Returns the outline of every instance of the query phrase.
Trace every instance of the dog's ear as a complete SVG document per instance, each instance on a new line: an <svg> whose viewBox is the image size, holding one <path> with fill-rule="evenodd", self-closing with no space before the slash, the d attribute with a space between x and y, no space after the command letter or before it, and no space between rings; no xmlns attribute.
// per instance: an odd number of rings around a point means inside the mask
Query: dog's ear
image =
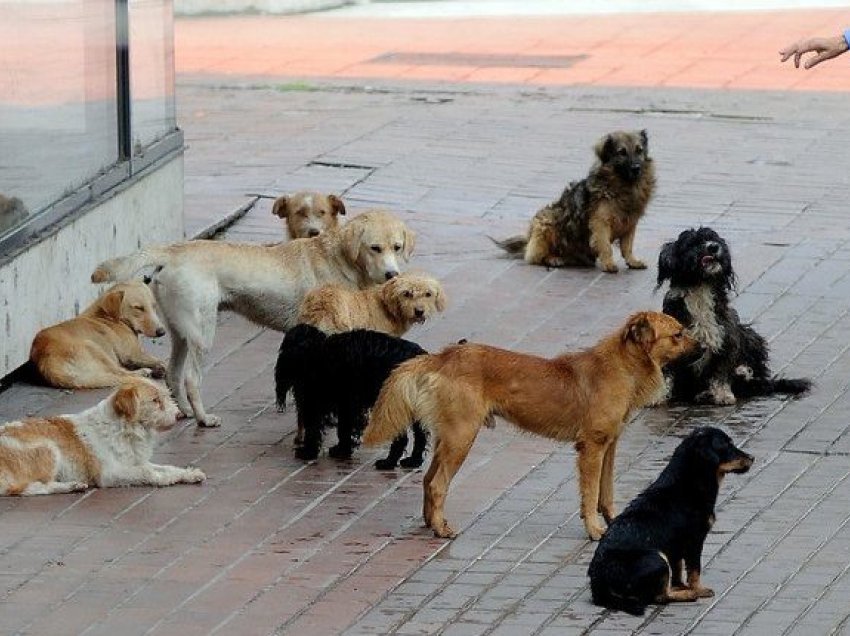
<svg viewBox="0 0 850 636"><path fill-rule="evenodd" d="M645 313L640 313L631 318L625 328L622 335L624 341L631 341L642 346L653 343L656 338L656 333L650 321Z"/></svg>
<svg viewBox="0 0 850 636"><path fill-rule="evenodd" d="M612 135L608 134L597 142L594 148L595 153L601 162L604 163L608 162L613 157L615 150L615 142Z"/></svg>
<svg viewBox="0 0 850 636"><path fill-rule="evenodd" d="M648 156L648 140L647 129L642 129L639 134L640 138L644 151L644 156Z"/></svg>
<svg viewBox="0 0 850 636"><path fill-rule="evenodd" d="M123 419L131 422L136 420L139 412L140 400L139 389L136 385L127 383L122 385L116 392L113 397L112 402L113 409L116 414Z"/></svg>
<svg viewBox="0 0 850 636"><path fill-rule="evenodd" d="M332 211L334 215L346 215L346 209L344 203L341 198L332 194L328 196L328 200L331 206Z"/></svg>
<svg viewBox="0 0 850 636"><path fill-rule="evenodd" d="M381 285L380 292L382 303L388 308L393 315L401 315L401 305L399 297L403 292L403 281L402 277L396 276Z"/></svg>
<svg viewBox="0 0 850 636"><path fill-rule="evenodd" d="M408 262L415 248L415 233L404 225L403 230L403 235L404 243L402 251L402 256L406 262Z"/></svg>
<svg viewBox="0 0 850 636"><path fill-rule="evenodd" d="M112 289L106 293L101 300L100 307L103 314L115 320L120 320L121 316L121 306L124 296L124 290L116 290Z"/></svg>
<svg viewBox="0 0 850 636"><path fill-rule="evenodd" d="M435 307L438 312L443 312L446 308L448 300L447 295L444 290L441 284L438 283L435 287Z"/></svg>
<svg viewBox="0 0 850 636"><path fill-rule="evenodd" d="M343 252L349 262L353 264L357 262L362 246L363 238L366 229L364 223L357 223L356 220L344 225L340 233L340 238L342 245Z"/></svg>
<svg viewBox="0 0 850 636"><path fill-rule="evenodd" d="M659 252L658 263L658 271L656 285L656 289L660 288L665 281L671 279L678 266L675 250L675 242L671 241L664 244Z"/></svg>
<svg viewBox="0 0 850 636"><path fill-rule="evenodd" d="M272 214L281 218L285 218L288 216L289 208L288 209L289 202L289 198L285 195L276 199L273 205Z"/></svg>

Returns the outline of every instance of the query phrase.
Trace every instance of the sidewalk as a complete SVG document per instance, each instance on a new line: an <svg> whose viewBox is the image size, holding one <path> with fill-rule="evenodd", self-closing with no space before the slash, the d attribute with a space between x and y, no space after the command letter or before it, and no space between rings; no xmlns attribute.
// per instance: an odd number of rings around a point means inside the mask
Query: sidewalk
<svg viewBox="0 0 850 636"><path fill-rule="evenodd" d="M736 308L771 341L774 370L816 378L817 389L803 401L759 400L732 408L658 408L644 411L627 427L617 461L617 503L621 507L656 476L679 439L695 426L718 423L758 459L751 473L727 477L704 554L703 578L717 596L696 603L652 608L643 619L603 611L591 604L585 571L595 546L583 539L572 448L517 434L504 422L482 433L448 496L447 512L461 533L453 542L434 539L420 525L422 472L377 473L371 466L378 453L361 449L349 463L322 457L308 465L293 457L294 414L273 408L272 369L280 335L258 329L231 315L223 314L203 392L211 410L224 417L222 429L200 430L186 423L162 441L157 461L201 466L210 478L203 486L162 489L117 489L46 498L0 500L1 633L34 634L421 634L838 634L847 632L850 555L848 495L850 331L850 178L843 158L850 144L847 90L775 90L734 90L719 79L711 84L530 82L520 79L454 82L452 67L357 79L350 69L390 49L417 52L438 32L445 46L430 51L479 55L584 55L590 32L619 23L620 42L655 23L670 38L711 18L702 34L728 40L753 25L750 15L683 15L599 19L553 18L536 22L539 44L528 46L532 24L506 18L475 29L452 22L343 22L331 16L178 20L179 118L187 137L186 169L187 219L191 233L260 195L310 188L343 193L351 212L382 205L399 213L418 233L413 265L441 277L451 300L446 314L408 334L432 351L461 337L542 354L590 345L635 309L660 307L653 269L608 276L594 270L547 271L502 258L487 238L521 231L531 214L589 168L592 144L608 129L647 128L659 176L659 191L637 233L636 254L653 263L660 245L687 226L710 223L731 242L740 279ZM66 393L18 384L0 395L3 422L28 413L68 413L90 405L102 392ZM758 38L775 58L770 24L777 42L846 18L833 11L761 15ZM283 234L266 198L225 233L231 240L270 241ZM849 76L846 65L811 76L781 68L789 82L834 82ZM318 70L295 72L299 60L313 59ZM202 42L216 51L216 59L200 60ZM353 29L344 46L335 44L345 29ZM151 348L166 356L167 342ZM601 48L587 62L608 56Z"/></svg>

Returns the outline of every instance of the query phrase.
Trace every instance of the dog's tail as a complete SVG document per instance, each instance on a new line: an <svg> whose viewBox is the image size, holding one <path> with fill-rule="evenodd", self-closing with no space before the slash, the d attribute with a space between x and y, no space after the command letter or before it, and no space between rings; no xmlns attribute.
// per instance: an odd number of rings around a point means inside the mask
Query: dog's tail
<svg viewBox="0 0 850 636"><path fill-rule="evenodd" d="M139 271L148 267L162 267L170 261L170 252L168 247L149 247L126 256L109 259L99 264L91 275L91 283L99 283L111 281L125 281L134 277Z"/></svg>
<svg viewBox="0 0 850 636"><path fill-rule="evenodd" d="M402 363L394 370L385 382L371 411L369 422L363 433L362 442L367 446L376 446L394 439L405 430L413 422L418 420L427 426L430 418L424 417L425 401L432 383L430 377L434 368L434 356L422 355Z"/></svg>
<svg viewBox="0 0 850 636"><path fill-rule="evenodd" d="M522 257L524 254L528 240L526 236L518 235L502 240L498 240L488 236L491 241L511 255L515 257Z"/></svg>
<svg viewBox="0 0 850 636"><path fill-rule="evenodd" d="M292 390L298 377L303 376L308 369L309 359L317 357L319 348L328 336L315 327L305 324L300 324L287 332L281 344L275 368L275 386L276 402L278 409L282 411L285 407L287 394Z"/></svg>
<svg viewBox="0 0 850 636"><path fill-rule="evenodd" d="M732 389L734 393L742 397L747 397L766 396L775 394L800 395L807 393L812 388L813 384L811 380L807 378L785 378L777 376L766 378L754 378L744 381L736 382Z"/></svg>

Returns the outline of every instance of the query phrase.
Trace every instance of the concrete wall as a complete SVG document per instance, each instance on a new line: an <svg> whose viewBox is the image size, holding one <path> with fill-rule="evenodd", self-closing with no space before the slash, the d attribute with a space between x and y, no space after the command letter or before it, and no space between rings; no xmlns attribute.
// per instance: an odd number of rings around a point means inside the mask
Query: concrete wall
<svg viewBox="0 0 850 636"><path fill-rule="evenodd" d="M285 14L300 13L323 10L350 4L353 0L175 0L174 5L175 15L192 15L218 13L242 13L246 12L259 13Z"/></svg>
<svg viewBox="0 0 850 636"><path fill-rule="evenodd" d="M20 254L11 262L0 267L0 298L2 302L0 350L0 377L5 376L27 361L32 340L37 330L74 316L97 296L102 287L90 283L89 276L94 267L104 259L135 250L144 244L175 241L183 238L183 159L180 155L146 174L101 204L86 211L56 232Z"/></svg>

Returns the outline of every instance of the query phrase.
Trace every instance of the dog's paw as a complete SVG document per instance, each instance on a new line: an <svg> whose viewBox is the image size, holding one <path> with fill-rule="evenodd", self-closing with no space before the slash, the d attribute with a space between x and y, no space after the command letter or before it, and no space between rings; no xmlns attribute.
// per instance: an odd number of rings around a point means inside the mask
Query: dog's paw
<svg viewBox="0 0 850 636"><path fill-rule="evenodd" d="M751 381L754 377L754 373L752 368L746 365L740 365L734 369L735 375L746 381Z"/></svg>
<svg viewBox="0 0 850 636"><path fill-rule="evenodd" d="M611 525L610 524L616 516L616 509L612 506L604 506L600 505L598 511L603 517L607 524Z"/></svg>
<svg viewBox="0 0 850 636"><path fill-rule="evenodd" d="M296 458L301 460L308 461L312 461L317 459L319 454L319 449L314 447L304 446L295 449L295 454Z"/></svg>
<svg viewBox="0 0 850 636"><path fill-rule="evenodd" d="M216 428L221 426L221 418L215 415L207 414L205 418L196 420L199 427L210 428Z"/></svg>
<svg viewBox="0 0 850 636"><path fill-rule="evenodd" d="M338 444L328 449L328 455L333 458L338 459L350 459L352 456L352 448L349 446L345 446Z"/></svg>
<svg viewBox="0 0 850 636"><path fill-rule="evenodd" d="M424 458L420 457L411 456L400 460L399 464L402 468L409 469L416 469L421 467L424 462Z"/></svg>
<svg viewBox="0 0 850 636"><path fill-rule="evenodd" d="M161 364L150 367L150 377L157 379L162 379L166 377L167 370L164 364Z"/></svg>
<svg viewBox="0 0 850 636"><path fill-rule="evenodd" d="M445 519L442 524L437 528L433 528L433 531L436 537L441 538L447 538L451 539L457 536L457 534L450 526Z"/></svg>
<svg viewBox="0 0 850 636"><path fill-rule="evenodd" d="M715 593L712 589L705 587L698 587L694 589L698 598L709 598L714 597Z"/></svg>
<svg viewBox="0 0 850 636"><path fill-rule="evenodd" d="M642 261L638 259L632 259L627 261L627 266L631 269L646 269L647 265Z"/></svg>
<svg viewBox="0 0 850 636"><path fill-rule="evenodd" d="M566 262L564 258L551 256L548 256L543 259L543 264L547 267L556 268L560 268L566 266Z"/></svg>
<svg viewBox="0 0 850 636"><path fill-rule="evenodd" d="M604 272L609 273L617 273L619 270L618 266L615 263L611 262L609 263L602 263L601 267Z"/></svg>
<svg viewBox="0 0 850 636"><path fill-rule="evenodd" d="M185 475L185 481L188 483L198 483L203 482L206 478L205 473L201 470L197 468L193 467L187 467Z"/></svg>
<svg viewBox="0 0 850 636"><path fill-rule="evenodd" d="M585 525L588 536L591 541L599 541L605 533L605 529L600 525L594 523L590 523L586 522Z"/></svg>
<svg viewBox="0 0 850 636"><path fill-rule="evenodd" d="M153 369L143 367L132 371L131 370L130 374L138 377L149 378L153 377Z"/></svg>
<svg viewBox="0 0 850 636"><path fill-rule="evenodd" d="M87 491L89 487L89 484L84 482L72 482L69 486L69 492L78 492Z"/></svg>
<svg viewBox="0 0 850 636"><path fill-rule="evenodd" d="M396 463L392 460L384 458L386 459L379 459L374 462L374 467L378 470L392 470L396 468Z"/></svg>

